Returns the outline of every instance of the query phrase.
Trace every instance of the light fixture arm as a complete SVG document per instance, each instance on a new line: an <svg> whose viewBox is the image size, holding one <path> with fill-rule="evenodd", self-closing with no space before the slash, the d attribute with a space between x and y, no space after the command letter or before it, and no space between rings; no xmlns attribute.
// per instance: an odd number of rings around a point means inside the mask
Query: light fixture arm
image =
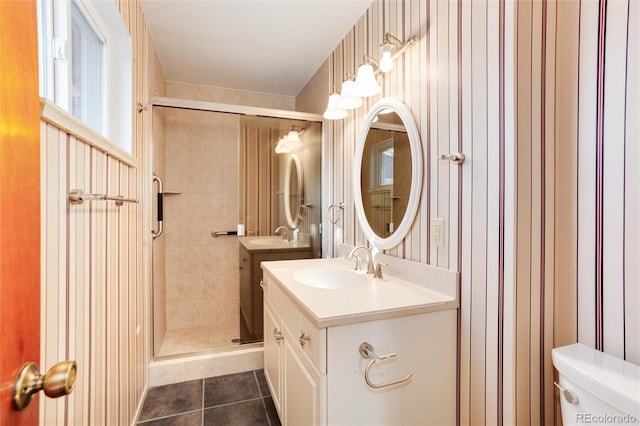
<svg viewBox="0 0 640 426"><path fill-rule="evenodd" d="M418 40L418 36L411 36L407 41L403 42L396 37L389 33L385 33L383 38L385 43L390 44L394 46L392 57L394 61L401 55L403 54L406 49L414 45Z"/></svg>
<svg viewBox="0 0 640 426"><path fill-rule="evenodd" d="M395 36L389 33L390 32L385 32L385 33L383 37L384 44L389 44L393 45L394 50L397 49L403 45L403 42Z"/></svg>
<svg viewBox="0 0 640 426"><path fill-rule="evenodd" d="M379 67L379 63L377 60L370 56L366 54L364 55L363 56L363 63L367 63L374 66L377 70Z"/></svg>

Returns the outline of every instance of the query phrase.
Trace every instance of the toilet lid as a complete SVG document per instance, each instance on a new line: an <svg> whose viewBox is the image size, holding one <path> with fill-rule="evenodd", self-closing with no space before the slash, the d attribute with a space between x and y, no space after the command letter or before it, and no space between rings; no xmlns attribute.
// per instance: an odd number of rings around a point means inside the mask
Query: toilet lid
<svg viewBox="0 0 640 426"><path fill-rule="evenodd" d="M640 419L640 367L634 364L596 350L580 343L552 349L552 355L553 363L557 370L568 379L605 402L625 413Z"/></svg>

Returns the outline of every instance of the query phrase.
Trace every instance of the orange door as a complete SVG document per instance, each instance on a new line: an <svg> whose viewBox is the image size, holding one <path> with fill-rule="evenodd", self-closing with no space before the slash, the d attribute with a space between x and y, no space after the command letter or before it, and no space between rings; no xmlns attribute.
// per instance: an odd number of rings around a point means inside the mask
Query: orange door
<svg viewBox="0 0 640 426"><path fill-rule="evenodd" d="M40 339L40 159L37 35L37 17L35 0L0 0L0 381L0 425L36 425L38 421L38 397L22 412L14 411L12 404L13 383L22 364L29 361L39 362Z"/></svg>

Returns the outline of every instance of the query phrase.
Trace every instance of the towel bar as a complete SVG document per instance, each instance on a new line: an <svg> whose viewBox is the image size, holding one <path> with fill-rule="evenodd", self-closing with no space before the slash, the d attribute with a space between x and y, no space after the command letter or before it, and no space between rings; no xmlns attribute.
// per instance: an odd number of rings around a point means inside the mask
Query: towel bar
<svg viewBox="0 0 640 426"><path fill-rule="evenodd" d="M211 236L215 238L222 235L237 235L237 231L219 231L215 230L211 232Z"/></svg>
<svg viewBox="0 0 640 426"><path fill-rule="evenodd" d="M85 201L108 200L112 200L116 201L116 205L119 206L123 205L124 202L138 203L138 199L126 198L119 196L112 196L104 194L85 194L82 190L78 189L74 189L69 192L68 198L71 204L81 204Z"/></svg>

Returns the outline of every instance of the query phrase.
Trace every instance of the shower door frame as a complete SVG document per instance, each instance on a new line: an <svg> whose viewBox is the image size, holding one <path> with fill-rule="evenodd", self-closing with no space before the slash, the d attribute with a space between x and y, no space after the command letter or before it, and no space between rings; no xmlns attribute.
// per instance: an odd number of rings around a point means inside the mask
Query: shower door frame
<svg viewBox="0 0 640 426"><path fill-rule="evenodd" d="M153 96L149 101L144 110L148 107L153 115L153 107L161 107L220 113L230 113L240 115L299 120L322 123L322 180L329 178L329 167L327 155L328 150L330 133L327 127L327 121L319 114L258 107L177 98ZM230 352L251 347L263 347L262 342L245 345L221 347L199 352L186 352L178 355L160 356L156 354L155 329L156 325L155 300L155 281L153 277L153 242L156 238L150 238L149 262L148 269L150 275L151 299L149 304L152 317L150 335L152 339L150 346L152 358L157 360L208 353ZM149 201L154 195L153 184L153 155L149 155L150 166L147 170L146 182L149 182ZM326 211L328 206L325 195L325 188L322 188L322 211ZM325 242L328 235L323 235L322 249L324 254L325 247L331 246ZM151 130L150 145L152 154L154 148L153 141L153 134ZM150 234L154 231L155 219L151 218ZM150 202L148 216L152 216L153 203ZM325 223L326 219L323 215L322 221L324 229L329 229Z"/></svg>

